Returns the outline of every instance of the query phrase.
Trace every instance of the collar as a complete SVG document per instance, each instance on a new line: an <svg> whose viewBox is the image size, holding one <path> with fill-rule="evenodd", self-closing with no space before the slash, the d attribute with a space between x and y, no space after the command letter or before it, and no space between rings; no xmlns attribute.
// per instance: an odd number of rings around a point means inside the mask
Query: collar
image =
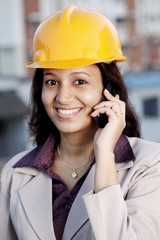
<svg viewBox="0 0 160 240"><path fill-rule="evenodd" d="M122 134L117 142L117 143L114 150L115 157L115 161L117 164L120 163L126 163L130 161L135 161L135 156L133 152L132 148L127 137L123 134Z"/></svg>
<svg viewBox="0 0 160 240"><path fill-rule="evenodd" d="M51 134L48 138L44 145L36 147L26 155L19 160L13 167L13 168L22 167L35 167L45 172L48 169L52 166L54 158L54 155L56 147L56 141L55 136ZM130 161L134 161L136 159L135 158L134 154L127 137L126 136L122 134L119 139L115 147L114 153L115 155L115 162L118 164L122 163L126 163Z"/></svg>

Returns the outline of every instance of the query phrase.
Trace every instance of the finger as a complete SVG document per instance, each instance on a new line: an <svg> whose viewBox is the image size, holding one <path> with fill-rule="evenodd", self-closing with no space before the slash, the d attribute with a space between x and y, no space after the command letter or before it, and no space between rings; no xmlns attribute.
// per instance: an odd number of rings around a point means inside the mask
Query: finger
<svg viewBox="0 0 160 240"><path fill-rule="evenodd" d="M109 101L104 101L102 102L101 102L94 106L93 109L97 109L102 107L106 107L104 106L108 107L112 107L114 103L115 102Z"/></svg>
<svg viewBox="0 0 160 240"><path fill-rule="evenodd" d="M112 114L116 115L117 113L118 112L114 112L111 108L107 107L103 107L103 108L98 109L91 113L90 115L93 117L95 117L99 115L100 114L106 114L108 117L108 113L110 115L114 115Z"/></svg>
<svg viewBox="0 0 160 240"><path fill-rule="evenodd" d="M120 101L120 97L119 94L116 94L116 96L113 96L106 88L103 93L104 95L107 99L107 100L112 101Z"/></svg>
<svg viewBox="0 0 160 240"><path fill-rule="evenodd" d="M120 100L120 98L119 94L116 94L115 97L116 99Z"/></svg>
<svg viewBox="0 0 160 240"><path fill-rule="evenodd" d="M104 95L107 99L108 100L114 100L115 97L106 89L104 89L103 93Z"/></svg>
<svg viewBox="0 0 160 240"><path fill-rule="evenodd" d="M104 106L106 107L102 107L98 109L97 109L89 115L93 116L91 117L95 117L100 114L106 113L106 109L109 107Z"/></svg>
<svg viewBox="0 0 160 240"><path fill-rule="evenodd" d="M125 104L121 102L122 103L116 102L115 102L112 107L112 110L117 113L119 117L123 117L124 116L125 118Z"/></svg>
<svg viewBox="0 0 160 240"><path fill-rule="evenodd" d="M125 112L122 110L120 110L120 115L121 117L125 117Z"/></svg>
<svg viewBox="0 0 160 240"><path fill-rule="evenodd" d="M120 117L122 116L120 112L120 109L117 103L116 103L111 107L107 106L103 106L95 109L91 114L92 117L94 117L100 114L106 113L106 109L109 109Z"/></svg>
<svg viewBox="0 0 160 240"><path fill-rule="evenodd" d="M125 117L124 118L119 116L118 113L114 112L112 109L108 108L106 108L106 114L108 117L108 122L116 123L116 126L118 123L119 128L123 128L123 130L126 124Z"/></svg>
<svg viewBox="0 0 160 240"><path fill-rule="evenodd" d="M105 111L105 113L108 117L108 121L111 121L111 119L115 119L119 118L117 112L114 112L113 109L109 108L106 108Z"/></svg>
<svg viewBox="0 0 160 240"><path fill-rule="evenodd" d="M125 109L125 103L121 101L105 101L103 102L102 102L93 107L94 110L99 109L103 107L109 107L113 109L115 110L113 111L120 112L121 109L124 113Z"/></svg>
<svg viewBox="0 0 160 240"><path fill-rule="evenodd" d="M112 106L115 102L119 104L120 105L122 105L122 108L125 103L124 102L120 100L118 95L115 96L117 97L112 97L115 99L111 101L112 100L103 101L99 103L93 107L94 109L105 106L112 107Z"/></svg>
<svg viewBox="0 0 160 240"><path fill-rule="evenodd" d="M117 96L113 98L117 100L115 101L116 100L112 101L105 101L101 102L92 108L96 111L93 111L91 114L92 117L94 117L101 113L106 113L106 108L108 108L112 109L113 112L116 113L119 118L125 118L125 102L124 102L120 100L119 99L119 95L117 95Z"/></svg>

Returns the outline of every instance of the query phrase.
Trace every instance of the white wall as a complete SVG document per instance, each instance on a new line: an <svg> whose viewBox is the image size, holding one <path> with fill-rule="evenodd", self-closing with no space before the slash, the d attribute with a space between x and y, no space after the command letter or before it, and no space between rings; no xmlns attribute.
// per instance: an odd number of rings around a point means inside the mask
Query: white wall
<svg viewBox="0 0 160 240"><path fill-rule="evenodd" d="M0 74L3 75L8 75L22 77L24 76L26 72L25 63L25 43L24 18L24 14L23 1L21 0L0 0L0 17L1 15L0 28L1 33L0 36Z"/></svg>

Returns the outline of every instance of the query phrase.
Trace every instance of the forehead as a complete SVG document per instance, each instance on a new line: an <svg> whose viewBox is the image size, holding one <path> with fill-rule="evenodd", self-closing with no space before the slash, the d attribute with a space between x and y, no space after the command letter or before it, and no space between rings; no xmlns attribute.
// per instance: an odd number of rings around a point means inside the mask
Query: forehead
<svg viewBox="0 0 160 240"><path fill-rule="evenodd" d="M64 76L64 75L67 76L79 75L79 74L83 75L87 75L92 77L99 75L100 78L101 74L101 73L98 67L94 64L95 65L90 65L82 67L66 69L53 69L55 68L49 69L44 69L44 75L48 75L49 74L53 75Z"/></svg>

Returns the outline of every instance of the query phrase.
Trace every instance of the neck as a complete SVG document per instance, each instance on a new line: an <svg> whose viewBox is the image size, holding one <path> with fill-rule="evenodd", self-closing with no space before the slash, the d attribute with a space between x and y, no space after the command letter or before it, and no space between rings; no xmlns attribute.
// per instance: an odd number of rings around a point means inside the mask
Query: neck
<svg viewBox="0 0 160 240"><path fill-rule="evenodd" d="M61 140L60 143L60 150L62 155L65 156L66 159L70 161L67 162L73 162L73 160L77 162L81 159L82 163L84 161L86 161L86 159L90 159L93 155L93 145L94 137L96 130L96 128L94 131L93 127L90 131L87 131L87 134L83 132L73 133L70 134L60 133Z"/></svg>

